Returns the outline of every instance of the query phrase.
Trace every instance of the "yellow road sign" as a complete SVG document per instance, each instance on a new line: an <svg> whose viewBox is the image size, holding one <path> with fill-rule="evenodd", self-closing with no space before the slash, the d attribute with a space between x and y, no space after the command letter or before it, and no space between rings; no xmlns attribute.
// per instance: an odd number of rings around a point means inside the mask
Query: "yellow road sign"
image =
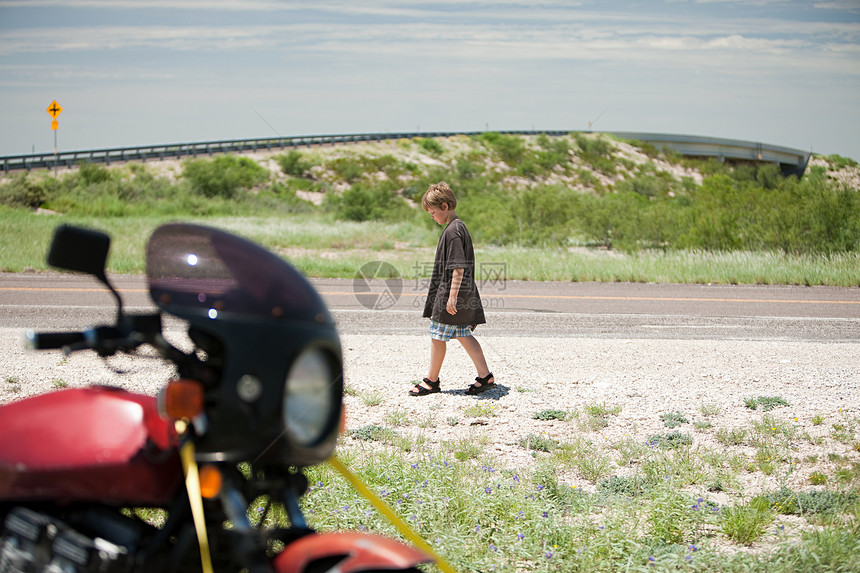
<svg viewBox="0 0 860 573"><path fill-rule="evenodd" d="M56 119L63 109L58 103L55 99L49 106L46 111L50 114L53 119Z"/></svg>
<svg viewBox="0 0 860 573"><path fill-rule="evenodd" d="M58 130L58 122L57 120L53 120L51 125L51 129L54 130Z"/></svg>

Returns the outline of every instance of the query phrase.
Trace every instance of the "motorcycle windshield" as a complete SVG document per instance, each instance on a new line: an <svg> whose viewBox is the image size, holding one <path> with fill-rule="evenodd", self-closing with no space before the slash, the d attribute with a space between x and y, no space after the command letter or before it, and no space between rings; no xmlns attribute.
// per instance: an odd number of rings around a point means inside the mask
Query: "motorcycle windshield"
<svg viewBox="0 0 860 573"><path fill-rule="evenodd" d="M156 229L147 244L146 259L146 272L151 296L155 304L162 310L183 318L192 319L204 317L209 319L246 317L313 321L318 324L330 322L330 316L317 292L297 270L285 261L254 243L223 231L207 227L189 224L167 224Z"/></svg>

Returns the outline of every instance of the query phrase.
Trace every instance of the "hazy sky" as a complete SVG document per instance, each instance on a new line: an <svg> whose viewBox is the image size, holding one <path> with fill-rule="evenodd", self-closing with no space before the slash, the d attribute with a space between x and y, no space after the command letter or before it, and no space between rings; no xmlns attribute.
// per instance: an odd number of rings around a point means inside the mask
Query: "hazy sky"
<svg viewBox="0 0 860 573"><path fill-rule="evenodd" d="M0 0L0 155L53 151L53 134L47 108L55 98L64 109L59 118L58 148L69 150L292 135L406 131L555 130L608 130L690 134L746 140L860 158L860 0L663 0L615 1L515 0L506 2L438 0L319 0L300 2L269 0Z"/></svg>

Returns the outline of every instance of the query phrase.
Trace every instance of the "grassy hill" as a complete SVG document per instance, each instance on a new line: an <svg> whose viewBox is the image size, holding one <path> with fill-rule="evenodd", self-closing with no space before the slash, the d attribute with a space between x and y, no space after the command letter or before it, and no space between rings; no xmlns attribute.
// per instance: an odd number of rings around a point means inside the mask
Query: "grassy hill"
<svg viewBox="0 0 860 573"><path fill-rule="evenodd" d="M751 282L856 285L860 245L860 169L855 161L838 156L814 157L802 180L783 177L777 166L691 161L635 141L621 141L597 134L573 133L565 137L486 134L435 139L425 138L295 149L291 151L105 167L88 163L54 177L50 171L15 175L0 181L0 231L7 237L26 236L27 244L0 246L0 270L42 269L42 252L28 246L34 240L42 250L58 217L111 231L116 239L111 265L116 272L140 272L142 245L149 230L165 220L192 219L232 229L282 252L308 274L350 276L367 260L391 260L403 274L431 255L439 229L419 207L420 197L430 183L446 179L459 196L458 214L466 221L484 257L508 264L509 277L564 280L637 280L683 282Z"/></svg>

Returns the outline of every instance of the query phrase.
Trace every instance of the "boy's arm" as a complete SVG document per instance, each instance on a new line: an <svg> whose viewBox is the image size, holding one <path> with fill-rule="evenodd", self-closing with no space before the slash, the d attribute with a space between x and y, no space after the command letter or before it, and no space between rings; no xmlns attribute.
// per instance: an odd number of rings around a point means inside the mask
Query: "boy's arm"
<svg viewBox="0 0 860 573"><path fill-rule="evenodd" d="M447 312L453 315L457 313L456 302L457 302L458 294L464 274L464 268L457 268L452 271L451 287L449 292L449 296L447 301L446 308Z"/></svg>

